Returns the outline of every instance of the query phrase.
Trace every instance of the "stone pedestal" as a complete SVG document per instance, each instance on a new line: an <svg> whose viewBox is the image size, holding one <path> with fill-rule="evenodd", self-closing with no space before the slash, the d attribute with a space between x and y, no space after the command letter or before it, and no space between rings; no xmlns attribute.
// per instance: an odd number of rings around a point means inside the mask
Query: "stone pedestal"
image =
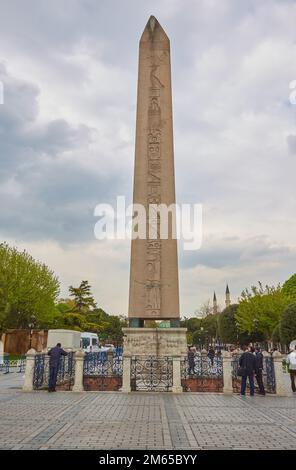
<svg viewBox="0 0 296 470"><path fill-rule="evenodd" d="M227 351L223 351L222 353L223 363L223 393L228 395L233 393L232 376L232 364L231 366L232 357L231 353Z"/></svg>
<svg viewBox="0 0 296 470"><path fill-rule="evenodd" d="M282 361L284 357L280 352L276 351L275 351L272 356L273 357L274 365L275 380L276 388L276 395L281 396L288 396L288 394L287 390L285 386L283 372Z"/></svg>
<svg viewBox="0 0 296 470"><path fill-rule="evenodd" d="M131 356L128 354L123 353L123 372L122 383L122 387L121 391L125 393L127 393L131 392Z"/></svg>
<svg viewBox="0 0 296 470"><path fill-rule="evenodd" d="M84 391L83 380L83 372L84 354L86 354L82 351L80 350L75 353L75 378L74 385L72 391L75 392L82 392Z"/></svg>
<svg viewBox="0 0 296 470"><path fill-rule="evenodd" d="M29 392L33 391L33 381L34 375L35 359L36 353L35 349L32 348L27 352L26 357L25 380L24 379L23 391Z"/></svg>
<svg viewBox="0 0 296 470"><path fill-rule="evenodd" d="M185 328L123 328L124 340L123 346L125 355L127 354L131 356L178 356L182 357L187 356L187 340L186 335L187 329Z"/></svg>
<svg viewBox="0 0 296 470"><path fill-rule="evenodd" d="M4 362L4 341L3 343L2 339L0 339L0 364L3 364Z"/></svg>
<svg viewBox="0 0 296 470"><path fill-rule="evenodd" d="M181 383L181 371L180 356L174 356L173 359L173 382L172 393L182 393L183 391L183 389Z"/></svg>
<svg viewBox="0 0 296 470"><path fill-rule="evenodd" d="M124 335L123 354L123 381L122 392L131 392L131 387L130 383L131 377L131 358L135 356L145 357L149 356L158 357L171 357L173 361L172 373L173 375L173 380L172 393L182 393L181 378L181 369L180 362L187 354L187 347L186 328L123 328ZM161 373L159 368L160 376Z"/></svg>

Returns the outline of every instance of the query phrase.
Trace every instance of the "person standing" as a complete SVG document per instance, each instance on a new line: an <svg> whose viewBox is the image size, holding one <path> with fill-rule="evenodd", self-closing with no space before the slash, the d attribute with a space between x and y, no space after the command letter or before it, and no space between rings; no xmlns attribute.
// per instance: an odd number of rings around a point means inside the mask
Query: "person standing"
<svg viewBox="0 0 296 470"><path fill-rule="evenodd" d="M243 371L242 376L241 391L240 393L242 396L245 395L247 380L248 379L249 379L250 389L250 396L254 396L254 375L256 368L256 359L253 353L247 348L245 348L245 352L241 355L239 361L239 365Z"/></svg>
<svg viewBox="0 0 296 470"><path fill-rule="evenodd" d="M259 394L264 396L265 394L265 390L263 382L263 356L262 352L261 351L259 346L255 350L256 367L255 371L256 379L259 389Z"/></svg>
<svg viewBox="0 0 296 470"><path fill-rule="evenodd" d="M212 367L213 366L215 354L215 349L214 351L213 347L211 347L208 352L208 356L211 362Z"/></svg>
<svg viewBox="0 0 296 470"><path fill-rule="evenodd" d="M48 392L55 392L56 390L56 385L59 366L61 356L66 356L69 354L61 348L61 343L57 343L56 347L51 348L48 352L49 357L50 355L49 366L49 379Z"/></svg>
<svg viewBox="0 0 296 470"><path fill-rule="evenodd" d="M286 364L288 364L291 382L291 387L293 392L295 393L296 391L295 379L296 373L296 347L295 345L295 349L291 351L288 355L286 360Z"/></svg>
<svg viewBox="0 0 296 470"><path fill-rule="evenodd" d="M188 374L191 375L191 374L194 375L195 361L195 354L191 347L189 345L188 350Z"/></svg>

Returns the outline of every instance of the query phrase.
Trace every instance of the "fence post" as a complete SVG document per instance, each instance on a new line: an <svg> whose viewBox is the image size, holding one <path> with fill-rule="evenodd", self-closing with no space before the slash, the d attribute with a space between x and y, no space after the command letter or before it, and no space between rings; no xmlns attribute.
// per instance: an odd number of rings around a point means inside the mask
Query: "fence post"
<svg viewBox="0 0 296 470"><path fill-rule="evenodd" d="M173 356L173 380L172 393L182 393L183 391L183 389L181 383L181 360L180 356Z"/></svg>
<svg viewBox="0 0 296 470"><path fill-rule="evenodd" d="M230 352L226 351L222 351L223 372L223 393L226 394L233 394L232 375L232 366L231 362L232 360L232 356Z"/></svg>
<svg viewBox="0 0 296 470"><path fill-rule="evenodd" d="M75 362L75 375L74 384L72 390L74 392L82 392L84 391L83 380L83 369L84 357L85 353L83 351L79 350L74 354Z"/></svg>
<svg viewBox="0 0 296 470"><path fill-rule="evenodd" d="M275 382L276 390L276 395L281 396L288 396L288 393L285 386L284 379L282 364L282 361L284 357L279 351L274 351L272 355L273 360L274 364Z"/></svg>
<svg viewBox="0 0 296 470"><path fill-rule="evenodd" d="M127 393L131 392L131 356L129 355L125 355L123 352L123 367L122 386L121 391L125 393Z"/></svg>
<svg viewBox="0 0 296 470"><path fill-rule="evenodd" d="M113 351L111 350L110 349L107 353L107 364L108 366L107 375L112 376L113 374Z"/></svg>
<svg viewBox="0 0 296 470"><path fill-rule="evenodd" d="M23 388L22 390L27 392L33 391L33 381L34 375L35 359L36 353L35 349L32 348L27 352L26 357L25 378Z"/></svg>

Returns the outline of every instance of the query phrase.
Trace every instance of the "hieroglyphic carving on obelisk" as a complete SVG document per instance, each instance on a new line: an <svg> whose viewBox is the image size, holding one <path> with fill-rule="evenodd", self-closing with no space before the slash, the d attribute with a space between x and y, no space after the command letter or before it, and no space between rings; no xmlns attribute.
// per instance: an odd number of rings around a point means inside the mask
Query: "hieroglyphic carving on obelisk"
<svg viewBox="0 0 296 470"><path fill-rule="evenodd" d="M138 319L179 319L178 265L177 258L177 241L172 236L172 225L170 226L168 239L159 239L160 225L159 214L155 211L150 212L151 216L148 222L149 209L151 205L165 204L169 206L175 203L175 194L173 140L171 77L170 54L170 41L155 17L151 16L140 39L139 58L138 83L134 183L133 203L145 205L147 217L146 223L147 231L146 239L132 239L131 256L130 287L129 304L129 318Z"/></svg>

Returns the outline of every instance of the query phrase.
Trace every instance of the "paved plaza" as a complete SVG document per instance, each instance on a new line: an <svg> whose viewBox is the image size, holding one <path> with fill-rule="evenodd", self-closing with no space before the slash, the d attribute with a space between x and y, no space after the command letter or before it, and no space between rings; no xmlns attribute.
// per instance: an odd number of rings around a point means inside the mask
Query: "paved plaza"
<svg viewBox="0 0 296 470"><path fill-rule="evenodd" d="M296 449L296 395L283 398L273 396L261 397L241 397L237 395L225 396L221 394L189 393L174 395L167 393L143 393L123 394L119 392L87 392L83 393L61 392L50 394L43 392L23 393L21 389L23 378L22 374L14 373L0 376L0 449L203 449Z"/></svg>

